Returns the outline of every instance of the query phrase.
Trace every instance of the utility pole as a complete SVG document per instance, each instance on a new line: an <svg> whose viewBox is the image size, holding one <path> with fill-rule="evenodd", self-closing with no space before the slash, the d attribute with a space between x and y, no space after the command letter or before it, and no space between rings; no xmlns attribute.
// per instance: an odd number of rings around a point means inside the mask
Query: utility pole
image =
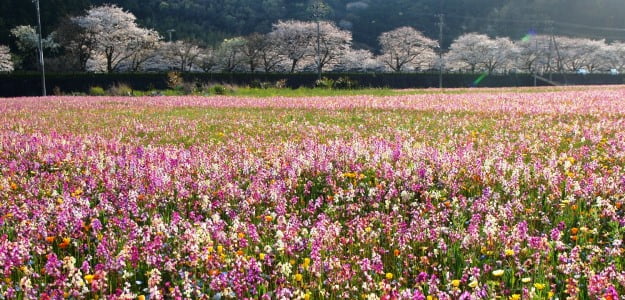
<svg viewBox="0 0 625 300"><path fill-rule="evenodd" d="M40 13L40 9L39 0L33 0L36 6L37 17L38 25L38 42L39 58L41 70L42 90L42 95L45 96L47 95L46 91L45 72L45 66L43 53L42 38L42 30Z"/></svg>
<svg viewBox="0 0 625 300"><path fill-rule="evenodd" d="M551 38L550 37L549 50L549 58L548 65L550 73L549 76L549 80L553 80L553 72L551 64L551 60L553 56L553 55L552 51L555 47L557 51L554 31L554 26L553 21L548 21L547 24L548 24L548 28ZM558 58L558 65L559 63L559 56Z"/></svg>
<svg viewBox="0 0 625 300"><path fill-rule="evenodd" d="M443 47L442 49L443 41L444 17L444 13L443 15L442 13L438 15L439 19L438 26L439 24L439 45L438 49L439 59L439 88L442 89L443 87Z"/></svg>

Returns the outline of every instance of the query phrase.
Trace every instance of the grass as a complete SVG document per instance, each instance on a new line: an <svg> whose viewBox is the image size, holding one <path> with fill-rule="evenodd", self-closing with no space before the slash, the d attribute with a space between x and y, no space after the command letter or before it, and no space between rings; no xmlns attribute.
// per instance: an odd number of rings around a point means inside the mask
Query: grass
<svg viewBox="0 0 625 300"><path fill-rule="evenodd" d="M245 87L234 87L226 91L224 95L230 96L249 97L320 97L343 96L357 96L362 95L378 97L389 96L417 95L428 94L455 94L478 93L527 93L550 92L573 91L584 91L596 89L615 89L622 88L622 86L562 86L558 87L515 87L493 88L457 88L441 89L435 88L403 89L377 88L343 89L328 89L303 87L295 89L283 88L285 89L273 88L264 89ZM152 95L175 96L184 96L185 92L176 90L163 90L161 91L133 91L133 96L148 96ZM217 95L210 90L208 91L194 93L194 95L201 96L212 96Z"/></svg>
<svg viewBox="0 0 625 300"><path fill-rule="evenodd" d="M226 87L223 94L218 94L212 89L192 93L192 95L199 96L214 96L219 95L243 97L255 97L259 98L282 97L328 97L351 96L369 96L376 97L395 96L416 95L439 94L456 94L479 93L535 93L550 92L573 91L584 91L596 89L619 89L624 87L616 85L614 86L575 86L521 87L485 88L451 88L447 89L429 88L405 89L375 88L343 89L330 89L301 87L296 89L284 88L266 88L266 89L246 87ZM147 91L133 90L131 95L136 97L149 96L184 96L189 95L181 90L166 89L168 90L153 90Z"/></svg>

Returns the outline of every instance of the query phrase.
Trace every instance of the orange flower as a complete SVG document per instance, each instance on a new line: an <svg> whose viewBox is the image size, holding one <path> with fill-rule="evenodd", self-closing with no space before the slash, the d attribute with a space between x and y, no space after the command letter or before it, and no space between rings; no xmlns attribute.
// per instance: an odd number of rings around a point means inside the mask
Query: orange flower
<svg viewBox="0 0 625 300"><path fill-rule="evenodd" d="M55 237L53 236L49 236L45 238L46 242L51 243L53 243L55 239Z"/></svg>
<svg viewBox="0 0 625 300"><path fill-rule="evenodd" d="M394 252L394 254L396 257L400 255L400 250L399 249L395 249Z"/></svg>
<svg viewBox="0 0 625 300"><path fill-rule="evenodd" d="M62 241L59 245L60 248L63 249L67 248L69 245L71 241L71 239L67 237L65 239L64 237Z"/></svg>
<svg viewBox="0 0 625 300"><path fill-rule="evenodd" d="M570 229L570 233L573 235L577 235L577 234L579 230L579 228L575 227L574 227Z"/></svg>
<svg viewBox="0 0 625 300"><path fill-rule="evenodd" d="M273 217L270 215L266 215L265 217L265 221L267 222L271 222L273 221Z"/></svg>

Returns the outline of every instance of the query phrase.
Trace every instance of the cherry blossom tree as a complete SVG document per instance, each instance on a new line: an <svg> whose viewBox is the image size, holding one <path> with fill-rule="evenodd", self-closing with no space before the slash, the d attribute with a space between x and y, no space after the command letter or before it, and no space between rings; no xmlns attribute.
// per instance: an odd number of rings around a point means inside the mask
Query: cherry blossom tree
<svg viewBox="0 0 625 300"><path fill-rule="evenodd" d="M582 68L584 68L590 72L591 72L601 64L599 53L600 50L606 48L605 40L594 40L582 38L559 37L557 40L560 54L559 56L561 68L568 71L575 72Z"/></svg>
<svg viewBox="0 0 625 300"><path fill-rule="evenodd" d="M335 66L333 70L348 72L350 71L363 72L374 70L377 70L383 68L383 64L378 61L370 51L361 49L357 50L350 49L345 51Z"/></svg>
<svg viewBox="0 0 625 300"><path fill-rule="evenodd" d="M276 45L275 37L271 35L265 35L264 37L265 47L261 47L260 54L260 62L264 71L267 73L270 72L277 71L283 67L285 60L285 56L281 55L278 49L273 45Z"/></svg>
<svg viewBox="0 0 625 300"><path fill-rule="evenodd" d="M10 49L6 46L2 45L0 45L0 72L9 72L13 71L13 63L11 59Z"/></svg>
<svg viewBox="0 0 625 300"><path fill-rule="evenodd" d="M382 54L380 60L392 70L398 73L408 67L419 68L424 64L429 64L434 56L434 49L439 46L437 42L424 36L421 32L411 27L401 27L394 30L387 32L381 34L378 39L381 47Z"/></svg>
<svg viewBox="0 0 625 300"><path fill-rule="evenodd" d="M464 68L468 68L473 73L479 69L480 65L484 62L488 47L492 47L489 37L485 35L476 33L469 33L461 36L454 40L450 46L449 52L446 55L446 61L451 65L455 65Z"/></svg>
<svg viewBox="0 0 625 300"><path fill-rule="evenodd" d="M163 56L168 62L171 67L184 72L199 68L198 65L198 59L204 50L194 43L186 41L178 41L172 42L163 43L160 48Z"/></svg>
<svg viewBox="0 0 625 300"><path fill-rule="evenodd" d="M473 73L477 71L486 71L490 73L497 71L505 71L512 66L518 55L519 51L514 44L509 38L499 38L491 39L486 35L475 33L469 33L461 36L452 42L450 49L446 56L446 60L452 65L454 65L461 69L466 68Z"/></svg>
<svg viewBox="0 0 625 300"><path fill-rule="evenodd" d="M84 29L84 34L90 37L94 42L93 44L95 55L104 57L106 62L106 72L112 72L117 71L121 64L126 61L141 54L142 51L154 49L161 37L156 31L139 27L136 23L136 18L132 13L124 11L123 9L114 5L105 5L103 6L95 7L88 10L86 15L73 18L75 23ZM141 61L141 59L135 59L134 62Z"/></svg>
<svg viewBox="0 0 625 300"><path fill-rule="evenodd" d="M290 72L293 73L296 69L298 65L306 56L310 55L310 48L316 36L315 31L311 30L312 26L307 22L292 20L287 21L281 21L273 25L273 29L269 34L274 42L276 50L283 56L290 61Z"/></svg>
<svg viewBox="0 0 625 300"><path fill-rule="evenodd" d="M313 31L315 36L312 45L310 48L310 54L314 55L314 59L317 72L321 73L324 67L337 63L342 56L351 48L352 34L348 31L339 29L335 24L328 22L319 22L319 44L316 43L317 35L315 21L307 23L309 30Z"/></svg>
<svg viewBox="0 0 625 300"><path fill-rule="evenodd" d="M516 61L515 65L519 69L529 73L540 73L549 72L552 67L552 62L555 56L555 50L552 43L552 37L547 35L535 35L514 43L517 50Z"/></svg>
<svg viewBox="0 0 625 300"><path fill-rule="evenodd" d="M489 39L488 43L482 64L489 74L495 71L505 71L509 69L513 64L518 54L518 50L512 41L508 37L503 38Z"/></svg>
<svg viewBox="0 0 625 300"><path fill-rule="evenodd" d="M619 72L625 72L625 42L614 42L610 44L603 47L597 52L598 59L600 59L604 68L608 69L613 69Z"/></svg>
<svg viewBox="0 0 625 300"><path fill-rule="evenodd" d="M197 59L199 67L202 71L206 72L210 72L214 70L214 69L218 64L216 54L216 50L212 48L206 48L201 52Z"/></svg>

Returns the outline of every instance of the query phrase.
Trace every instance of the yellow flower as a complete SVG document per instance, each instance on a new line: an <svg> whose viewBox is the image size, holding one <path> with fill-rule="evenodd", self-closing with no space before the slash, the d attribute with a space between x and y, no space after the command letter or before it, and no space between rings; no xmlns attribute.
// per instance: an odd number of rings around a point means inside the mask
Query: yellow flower
<svg viewBox="0 0 625 300"><path fill-rule="evenodd" d="M525 277L521 279L521 282L524 283L528 283L532 280L531 279L530 277Z"/></svg>
<svg viewBox="0 0 625 300"><path fill-rule="evenodd" d="M451 281L452 286L457 288L458 287L460 286L461 281L457 279Z"/></svg>
<svg viewBox="0 0 625 300"><path fill-rule="evenodd" d="M296 281L300 282L304 279L303 278L302 274L298 273L294 275L295 282Z"/></svg>
<svg viewBox="0 0 625 300"><path fill-rule="evenodd" d="M344 176L342 177L351 178L356 178L357 176L357 174L355 173L350 172L347 172L342 174Z"/></svg>
<svg viewBox="0 0 625 300"><path fill-rule="evenodd" d="M368 233L372 231L371 227L366 227L365 229L365 233L366 231Z"/></svg>
<svg viewBox="0 0 625 300"><path fill-rule="evenodd" d="M474 288L476 288L478 286L478 282L477 280L473 280L473 281L469 283L469 287Z"/></svg>
<svg viewBox="0 0 625 300"><path fill-rule="evenodd" d="M311 294L310 292L306 292L304 296L304 300L309 300L311 298Z"/></svg>
<svg viewBox="0 0 625 300"><path fill-rule="evenodd" d="M540 290L544 289L546 285L542 283L534 283L534 287L539 290Z"/></svg>
<svg viewBox="0 0 625 300"><path fill-rule="evenodd" d="M310 266L311 260L310 258L304 258L304 262L302 263L302 267L307 270Z"/></svg>
<svg viewBox="0 0 625 300"><path fill-rule="evenodd" d="M492 273L493 276L498 277L502 276L504 274L504 270L500 269L496 270L495 269Z"/></svg>
<svg viewBox="0 0 625 300"><path fill-rule="evenodd" d="M91 284L93 280L95 277L94 275L90 274L84 276L85 281L89 284Z"/></svg>
<svg viewBox="0 0 625 300"><path fill-rule="evenodd" d="M217 248L217 252L221 254L222 252L223 254L223 250L224 250L222 245L218 245Z"/></svg>
<svg viewBox="0 0 625 300"><path fill-rule="evenodd" d="M514 250L510 249L506 249L505 251L505 255L508 256L513 256L515 254Z"/></svg>
<svg viewBox="0 0 625 300"><path fill-rule="evenodd" d="M259 255L259 259L261 260L265 260L265 254L264 253L260 253Z"/></svg>
<svg viewBox="0 0 625 300"><path fill-rule="evenodd" d="M385 277L387 277L385 278L389 280L393 279L393 274L391 273L386 273Z"/></svg>
<svg viewBox="0 0 625 300"><path fill-rule="evenodd" d="M521 299L521 295L519 294L514 294L510 296L509 299L512 300L519 300Z"/></svg>

